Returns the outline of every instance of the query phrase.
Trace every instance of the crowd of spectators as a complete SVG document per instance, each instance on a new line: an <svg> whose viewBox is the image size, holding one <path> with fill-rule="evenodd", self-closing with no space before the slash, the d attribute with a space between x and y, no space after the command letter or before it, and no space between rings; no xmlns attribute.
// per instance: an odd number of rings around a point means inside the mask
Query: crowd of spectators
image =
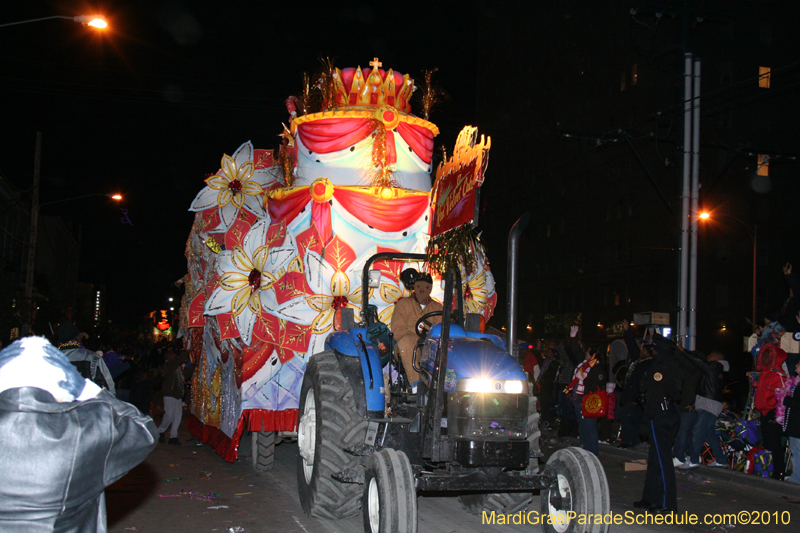
<svg viewBox="0 0 800 533"><path fill-rule="evenodd" d="M572 325L561 338L536 340L525 357L524 366L535 383L542 423L557 430L558 437L577 436L583 448L598 455L600 444L648 449L658 437L669 451L670 468L692 469L702 467L743 469L751 473L800 484L800 394L797 386L800 381L800 357L795 342L786 342L800 336L800 302L796 295L799 287L788 262L782 269L790 291L780 310L766 316L764 325L755 332L752 351L753 371L748 373L750 388L747 398L736 398L724 388L730 365L721 351L702 352L687 350L657 334L653 328L643 328L637 334L628 319L622 321L627 357L609 361L609 346L581 343L580 325ZM603 390L608 400L607 414L600 418L587 417L583 403L587 394ZM670 392L663 386L673 377L678 381L675 390ZM654 371L656 356L670 364ZM647 399L656 389L661 397Z"/></svg>

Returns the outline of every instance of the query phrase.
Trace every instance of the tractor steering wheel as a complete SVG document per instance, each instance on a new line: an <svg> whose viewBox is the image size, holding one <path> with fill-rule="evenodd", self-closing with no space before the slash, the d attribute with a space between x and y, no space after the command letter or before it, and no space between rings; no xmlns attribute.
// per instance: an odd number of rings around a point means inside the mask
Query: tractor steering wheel
<svg viewBox="0 0 800 533"><path fill-rule="evenodd" d="M427 332L434 324L428 321L428 319L437 316L443 316L443 311L434 311L423 315L419 318L415 324L414 329L416 333L419 337L423 339L427 336ZM427 326L427 329L422 328L423 325Z"/></svg>

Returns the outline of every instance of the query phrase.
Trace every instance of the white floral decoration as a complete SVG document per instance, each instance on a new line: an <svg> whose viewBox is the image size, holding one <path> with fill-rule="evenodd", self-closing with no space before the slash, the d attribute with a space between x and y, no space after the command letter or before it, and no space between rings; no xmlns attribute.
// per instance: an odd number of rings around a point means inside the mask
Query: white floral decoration
<svg viewBox="0 0 800 533"><path fill-rule="evenodd" d="M205 304L204 314L212 316L229 312L233 314L237 328L243 343L249 345L252 339L252 333L255 322L262 309L270 311L278 305L273 291L269 291L280 277L281 272L296 254L296 250L293 240L289 237L289 245L270 248L266 242L270 221L268 217L255 223L245 236L241 246L237 246L232 250L224 250L218 254L217 271L220 276L218 285Z"/></svg>
<svg viewBox="0 0 800 533"><path fill-rule="evenodd" d="M267 212L264 201L264 192L269 184L277 181L266 168L255 169L252 143L248 141L240 146L232 156L223 155L220 172L205 180L207 186L200 191L191 204L190 211L202 211L216 207L219 211L221 223L215 228L208 230L209 233L223 233L228 230L236 219L240 209L243 208L260 218L266 218Z"/></svg>

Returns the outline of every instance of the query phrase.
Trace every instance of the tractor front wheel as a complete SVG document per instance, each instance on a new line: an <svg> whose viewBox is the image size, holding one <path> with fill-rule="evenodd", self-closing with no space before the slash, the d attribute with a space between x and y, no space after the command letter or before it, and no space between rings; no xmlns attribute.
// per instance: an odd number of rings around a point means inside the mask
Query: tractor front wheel
<svg viewBox="0 0 800 533"><path fill-rule="evenodd" d="M601 463L595 455L580 448L572 447L556 451L548 460L543 473L557 478L560 502L551 499L551 489L541 490L541 516L550 515L551 519L542 524L544 533L608 533L609 523L579 524L575 516L606 515L610 512L610 499L607 479Z"/></svg>
<svg viewBox="0 0 800 533"><path fill-rule="evenodd" d="M369 459L366 470L362 505L365 533L416 533L418 522L417 501L414 478L410 463L404 452L387 448L373 454Z"/></svg>

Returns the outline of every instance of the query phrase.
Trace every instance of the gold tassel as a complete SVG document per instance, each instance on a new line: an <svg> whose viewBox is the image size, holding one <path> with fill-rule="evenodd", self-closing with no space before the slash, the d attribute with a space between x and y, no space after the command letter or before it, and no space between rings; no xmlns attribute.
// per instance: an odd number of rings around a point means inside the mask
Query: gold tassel
<svg viewBox="0 0 800 533"><path fill-rule="evenodd" d="M293 149L289 147L288 140L284 137L283 143L279 150L279 162L283 173L285 186L287 187L291 187L294 179L293 172L296 162Z"/></svg>
<svg viewBox="0 0 800 533"><path fill-rule="evenodd" d="M485 249L471 223L467 223L430 239L426 251L426 269L444 275L448 270L458 268L463 265L467 276L477 267L479 257L485 257Z"/></svg>
<svg viewBox="0 0 800 533"><path fill-rule="evenodd" d="M380 120L372 119L372 134L374 137L370 163L371 167L369 171L369 182L371 187L396 187L397 185L393 178L393 172L388 169L388 165L386 143L386 131L385 126Z"/></svg>

